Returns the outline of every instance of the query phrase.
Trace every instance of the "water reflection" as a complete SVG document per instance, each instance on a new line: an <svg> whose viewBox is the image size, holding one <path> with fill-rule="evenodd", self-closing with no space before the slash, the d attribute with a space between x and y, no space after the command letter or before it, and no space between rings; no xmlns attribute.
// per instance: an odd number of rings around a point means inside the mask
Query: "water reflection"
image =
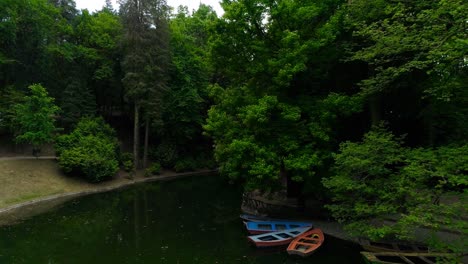
<svg viewBox="0 0 468 264"><path fill-rule="evenodd" d="M257 250L248 243L245 232L239 219L240 191L237 187L228 185L216 176L190 178L176 181L140 185L129 189L94 195L78 199L67 203L58 209L32 218L21 224L0 228L0 263L62 263L66 264L81 263L233 263L312 263L361 263L358 248L342 241L327 237L326 243L316 254L307 259L289 257L284 251L272 250Z"/></svg>

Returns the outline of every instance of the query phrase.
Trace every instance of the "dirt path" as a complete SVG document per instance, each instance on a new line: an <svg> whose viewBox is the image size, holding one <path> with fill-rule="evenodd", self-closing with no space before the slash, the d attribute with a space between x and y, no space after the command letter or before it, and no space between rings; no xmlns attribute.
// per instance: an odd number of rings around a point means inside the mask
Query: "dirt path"
<svg viewBox="0 0 468 264"><path fill-rule="evenodd" d="M7 157L0 157L0 161L17 160L35 160L37 159L42 160L46 160L57 159L57 157L55 156L41 156L37 157L31 156L11 156Z"/></svg>

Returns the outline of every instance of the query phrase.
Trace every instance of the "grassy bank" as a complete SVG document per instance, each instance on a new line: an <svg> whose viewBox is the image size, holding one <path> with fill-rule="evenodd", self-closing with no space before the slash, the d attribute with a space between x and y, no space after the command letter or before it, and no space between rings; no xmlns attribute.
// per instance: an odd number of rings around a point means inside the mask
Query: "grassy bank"
<svg viewBox="0 0 468 264"><path fill-rule="evenodd" d="M60 193L73 192L95 188L95 185L86 182L78 178L74 178L66 176L60 171L55 160L44 160L28 159L26 160L4 160L0 161L0 208L6 207L10 205L32 200L36 198Z"/></svg>

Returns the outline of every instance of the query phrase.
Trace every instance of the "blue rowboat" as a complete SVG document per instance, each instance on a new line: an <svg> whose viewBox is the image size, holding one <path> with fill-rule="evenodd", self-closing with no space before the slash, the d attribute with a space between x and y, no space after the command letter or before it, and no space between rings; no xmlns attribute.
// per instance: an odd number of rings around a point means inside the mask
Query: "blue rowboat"
<svg viewBox="0 0 468 264"><path fill-rule="evenodd" d="M313 226L313 224L309 222L304 222L284 221L264 221L260 222L244 222L246 228L250 234L260 234L272 232L281 231L297 228L304 227L309 227L309 228Z"/></svg>
<svg viewBox="0 0 468 264"><path fill-rule="evenodd" d="M285 219L281 219L271 218L263 216L260 216L248 214L241 214L240 217L242 220L251 222L255 222L272 221L282 221L286 222L290 220Z"/></svg>
<svg viewBox="0 0 468 264"><path fill-rule="evenodd" d="M283 246L289 244L293 239L311 229L311 227L302 227L275 232L263 234L248 236L248 239L258 247L264 247Z"/></svg>

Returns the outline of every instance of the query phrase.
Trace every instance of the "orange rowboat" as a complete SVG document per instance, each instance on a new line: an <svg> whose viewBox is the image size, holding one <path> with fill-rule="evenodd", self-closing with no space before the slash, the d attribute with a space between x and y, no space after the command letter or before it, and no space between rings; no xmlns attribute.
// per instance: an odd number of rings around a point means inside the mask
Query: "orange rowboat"
<svg viewBox="0 0 468 264"><path fill-rule="evenodd" d="M287 249L288 254L292 255L293 254L298 255L304 257L311 255L315 250L321 246L324 240L324 235L322 231L318 228L314 228L300 235L293 240L289 245Z"/></svg>

